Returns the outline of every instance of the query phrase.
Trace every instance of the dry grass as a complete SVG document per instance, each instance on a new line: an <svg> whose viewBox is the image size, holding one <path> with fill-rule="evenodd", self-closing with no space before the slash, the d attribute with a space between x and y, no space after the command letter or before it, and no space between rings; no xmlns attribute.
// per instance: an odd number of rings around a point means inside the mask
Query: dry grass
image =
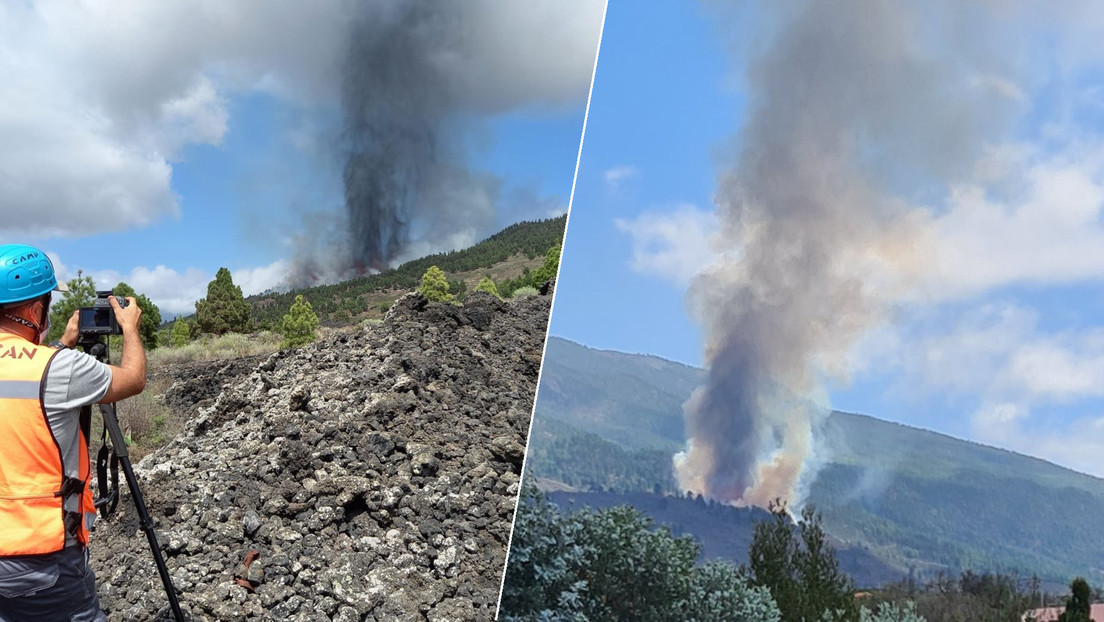
<svg viewBox="0 0 1104 622"><path fill-rule="evenodd" d="M271 332L263 332L251 335L231 334L198 340L180 348L162 347L147 353L148 367L152 377L143 393L118 403L116 409L121 428L126 438L131 460L135 463L180 433L189 414L176 411L165 403L165 394L174 381L171 374L161 373L165 367L193 362L247 357L269 354L279 349L280 336ZM99 447L102 430L102 418L94 416L91 450L94 456ZM118 344L111 343L114 348L111 358L114 363L119 361Z"/></svg>
<svg viewBox="0 0 1104 622"><path fill-rule="evenodd" d="M158 369L166 365L212 360L238 358L268 354L275 352L279 349L281 338L277 333L265 331L251 335L245 335L233 333L194 341L183 347L177 348L159 348L148 353L149 365L151 369Z"/></svg>
<svg viewBox="0 0 1104 622"><path fill-rule="evenodd" d="M136 463L145 455L175 436L183 429L183 421L181 417L175 416L173 410L165 404L164 395L172 383L172 378L162 377L149 382L144 392L117 404L117 414L122 431L126 438L132 461Z"/></svg>

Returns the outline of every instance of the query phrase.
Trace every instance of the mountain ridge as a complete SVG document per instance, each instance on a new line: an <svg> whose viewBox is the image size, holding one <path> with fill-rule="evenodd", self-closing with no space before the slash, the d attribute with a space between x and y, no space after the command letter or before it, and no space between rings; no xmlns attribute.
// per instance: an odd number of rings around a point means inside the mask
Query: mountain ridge
<svg viewBox="0 0 1104 622"><path fill-rule="evenodd" d="M1036 573L1061 582L1076 574L1104 577L1095 560L1104 558L1104 546L1094 537L1095 517L1104 512L1104 480L1044 460L927 429L855 413L833 412L824 423L820 439L832 450L809 491L808 501L823 512L826 529L840 540L866 547L899 572L973 569ZM526 465L535 474L577 491L680 493L673 479L670 456L684 446L681 405L702 378L702 370L650 355L642 356L592 348L557 337L549 337Z"/></svg>

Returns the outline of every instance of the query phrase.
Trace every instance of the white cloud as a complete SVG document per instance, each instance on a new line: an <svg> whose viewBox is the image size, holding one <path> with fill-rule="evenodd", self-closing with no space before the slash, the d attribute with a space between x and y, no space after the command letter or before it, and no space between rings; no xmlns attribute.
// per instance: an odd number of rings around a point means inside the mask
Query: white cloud
<svg viewBox="0 0 1104 622"><path fill-rule="evenodd" d="M922 290L933 299L941 300L975 296L1004 286L1016 284L1055 285L1104 278L1104 159L1099 151L1087 152L1073 147L1062 153L1033 161L1026 150L1013 148L1001 150L979 167L978 175L983 183L957 185L950 189L948 212L931 221L934 243L932 252L933 268ZM1000 188L1007 179L1015 179L1019 188ZM1004 190L1011 198L996 199L993 190Z"/></svg>
<svg viewBox="0 0 1104 622"><path fill-rule="evenodd" d="M1076 335L1072 339L1060 337L1045 338L1023 344L1010 355L1005 372L1008 385L1022 387L1023 391L1034 397L1057 401L1104 396L1104 346L1101 342L1100 332Z"/></svg>
<svg viewBox="0 0 1104 622"><path fill-rule="evenodd" d="M922 319L908 318L890 331L891 337L882 341L891 352L877 349L877 344L865 343L863 353L866 360L898 366L906 381L919 390L979 397L988 403L1060 404L1104 397L1104 329L1095 328L1046 331L1039 327L1040 316L1036 311L1019 305L990 303L976 308L937 310Z"/></svg>
<svg viewBox="0 0 1104 622"><path fill-rule="evenodd" d="M598 0L565 3L554 0L522 3L498 0L476 0L468 3L468 13L463 21L470 26L461 35L469 46L465 55L452 55L442 60L457 77L457 89L477 110L497 111L535 103L539 105L571 103L585 99L593 71L600 28L605 12L605 2Z"/></svg>
<svg viewBox="0 0 1104 622"><path fill-rule="evenodd" d="M347 0L243 0L230 3L214 0L181 2L37 0L33 2L0 4L0 165L0 217L7 235L87 235L142 226L179 213L179 201L171 190L172 164L188 144L220 144L229 129L232 97L250 91L267 93L294 105L335 111L339 106L342 68L353 17L366 14L373 19L394 11L393 3L358 4ZM456 35L465 40L464 54L442 54L438 61L448 66L460 98L475 111L496 112L529 105L544 106L581 101L589 84L604 3L599 1L565 4L548 0L523 6L498 0L480 0L466 6Z"/></svg>
<svg viewBox="0 0 1104 622"><path fill-rule="evenodd" d="M975 436L979 441L998 445L1023 454L1038 457L1078 471L1099 477L1104 477L1104 452L1099 451L1104 444L1104 416L1090 416L1077 418L1060 428L1048 428L1037 423L1032 425L1028 406L1015 403L1002 403L984 407L975 414L971 421Z"/></svg>
<svg viewBox="0 0 1104 622"><path fill-rule="evenodd" d="M972 80L972 85L977 88L989 89L1006 98L1020 102L1026 100L1026 95L1022 89L1013 81L1003 77L994 75L977 75Z"/></svg>
<svg viewBox="0 0 1104 622"><path fill-rule="evenodd" d="M1006 286L1027 284L1045 286L1104 280L1104 148L1086 148L1075 142L1060 150L1045 155L1029 145L1007 144L993 147L973 172L975 181L948 187L947 206L939 215L928 214L914 243L926 250L918 255L923 263L918 272L923 275L906 299L925 304L976 298ZM706 246L693 239L716 229L715 218L706 224L692 213L676 213L682 206L669 213L649 212L633 220L618 220L618 228L634 236L634 265L650 270L655 253L665 250L695 262L706 254L703 250L695 259L693 251ZM605 171L606 182L615 185L628 174L618 167ZM866 280L873 282L875 273L869 272ZM669 279L671 270L662 272Z"/></svg>
<svg viewBox="0 0 1104 622"><path fill-rule="evenodd" d="M627 165L619 165L606 170L603 174L604 181L610 189L617 190L623 182L636 176L638 172L635 167Z"/></svg>
<svg viewBox="0 0 1104 622"><path fill-rule="evenodd" d="M240 286L245 296L257 294L269 289L274 289L283 285L287 274L288 262L284 260L278 260L269 265L252 268L242 268L232 273L236 284Z"/></svg>
<svg viewBox="0 0 1104 622"><path fill-rule="evenodd" d="M152 267L138 266L125 275L113 270L90 270L84 273L93 279L98 289L105 289L113 287L120 282L128 283L135 291L148 297L157 305L163 316L194 314L196 301L206 296L207 284L214 279L214 273L192 267L180 271L161 265ZM235 284L242 288L243 295L248 296L281 286L286 278L288 263L282 259L265 266L230 269ZM54 253L48 253L61 280L67 280L77 277L60 260Z"/></svg>
<svg viewBox="0 0 1104 622"><path fill-rule="evenodd" d="M715 261L718 257L710 246L718 226L715 214L684 203L667 212L645 212L632 219L615 219L617 229L631 236L633 252L629 265L639 273L664 279L677 285L686 286L691 278Z"/></svg>
<svg viewBox="0 0 1104 622"><path fill-rule="evenodd" d="M895 339L888 341L895 352L904 380L913 390L970 395L990 395L1007 387L996 386L1002 381L1010 356L1035 332L1038 319L1033 311L1014 305L993 303L970 309L936 310L906 319L894 329Z"/></svg>
<svg viewBox="0 0 1104 622"><path fill-rule="evenodd" d="M150 3L128 0L105 3L75 3L46 1L0 8L0 151L0 205L6 234L85 235L140 226L178 213L178 202L171 189L172 162L186 144L219 144L228 129L228 93L277 84L287 93L333 95L342 41L344 9L339 1L313 3L308 11L301 3L249 1L231 4L204 0L186 3Z"/></svg>
<svg viewBox="0 0 1104 622"><path fill-rule="evenodd" d="M1027 417L1028 413L1022 406L1012 403L1001 403L980 409L973 417L973 424L981 437L990 440L1004 439L1017 423Z"/></svg>
<svg viewBox="0 0 1104 622"><path fill-rule="evenodd" d="M1008 303L987 303L976 306L921 309L889 329L862 342L858 348L863 367L890 374L897 399L906 402L917 396L937 395L953 404L977 404L964 407L973 439L1044 459L1104 478L1104 416L1080 416L1087 410L1101 410L1099 398L1104 397L1104 329L1043 329L1041 314L1030 308Z"/></svg>

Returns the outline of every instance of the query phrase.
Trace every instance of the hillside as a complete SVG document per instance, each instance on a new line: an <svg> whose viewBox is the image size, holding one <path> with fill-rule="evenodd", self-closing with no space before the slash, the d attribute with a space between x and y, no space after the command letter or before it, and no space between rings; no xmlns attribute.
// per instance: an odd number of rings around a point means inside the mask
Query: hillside
<svg viewBox="0 0 1104 622"><path fill-rule="evenodd" d="M652 448L676 451L683 445L684 431L680 405L701 380L701 370L652 356L627 354L590 349L566 340L551 337L548 342L536 421L556 419L614 442L628 449Z"/></svg>
<svg viewBox="0 0 1104 622"><path fill-rule="evenodd" d="M543 294L505 302L479 291L461 305L430 303L417 293L401 297L380 324L334 331L315 344L254 359L189 363L162 372L174 379L163 395L166 402L191 412L185 431L144 458L136 468L183 606L200 622L240 620L340 621L491 619L497 601L551 299ZM164 605L164 596L128 494L115 517L97 524L91 549L101 600L111 622L150 620ZM253 549L261 556L246 569L243 561Z"/></svg>
<svg viewBox="0 0 1104 622"><path fill-rule="evenodd" d="M462 284L463 291L472 291L483 276L488 275L500 285L511 279L515 279L540 266L549 248L562 243L567 215L556 218L515 224L466 249L434 254L407 262L393 269L337 283L303 288L281 293L267 293L246 298L253 308L253 319L258 326L275 326L287 312L297 295L301 294L310 302L324 324L333 325L348 324L361 319L382 317L390 305L401 295L418 287L423 273L431 266L436 265L446 273L451 283Z"/></svg>
<svg viewBox="0 0 1104 622"><path fill-rule="evenodd" d="M825 526L834 537L872 551L881 560L901 573L911 568L925 576L941 570L963 569L1017 571L1064 583L1075 574L1104 580L1104 542L1098 536L1097 517L1104 514L1104 480L1073 472L1044 461L867 416L833 412L823 433L831 457L810 491L810 502L823 512ZM580 490L676 492L670 465L670 453L683 445L681 407L702 371L655 357L599 351L550 337L527 463L534 473ZM722 531L727 527L719 522L700 529Z"/></svg>

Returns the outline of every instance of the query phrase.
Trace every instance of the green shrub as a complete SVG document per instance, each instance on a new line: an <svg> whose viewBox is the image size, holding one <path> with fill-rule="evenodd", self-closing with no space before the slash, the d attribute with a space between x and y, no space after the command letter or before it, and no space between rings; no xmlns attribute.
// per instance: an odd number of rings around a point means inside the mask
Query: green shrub
<svg viewBox="0 0 1104 622"><path fill-rule="evenodd" d="M191 334L191 327L189 321L179 318L174 321L171 333L171 345L175 348L185 347L189 342Z"/></svg>
<svg viewBox="0 0 1104 622"><path fill-rule="evenodd" d="M561 245L555 245L547 251L543 264L529 276L530 284L535 287L542 285L547 281L556 276L560 261L561 249Z"/></svg>
<svg viewBox="0 0 1104 622"><path fill-rule="evenodd" d="M280 336L271 332L266 331L248 335L231 333L221 336L208 336L179 348L161 348L147 354L150 367L155 368L160 365L205 360L236 358L269 354L279 350Z"/></svg>
<svg viewBox="0 0 1104 622"><path fill-rule="evenodd" d="M685 620L737 622L779 622L779 610L766 588L750 586L733 565L717 561L696 565L702 548L690 536L677 536L626 505L600 511L584 510L565 515L532 485L527 477L522 486L501 600L502 619L508 622L536 620L581 622L587 620L646 620L660 622L681 622Z"/></svg>
<svg viewBox="0 0 1104 622"><path fill-rule="evenodd" d="M423 275L420 287L418 291L429 300L439 302L453 302L455 298L449 291L449 284L444 272L436 266L430 266Z"/></svg>
<svg viewBox="0 0 1104 622"><path fill-rule="evenodd" d="M529 286L526 286L515 289L512 297L515 299L538 295L539 293L537 289Z"/></svg>
<svg viewBox="0 0 1104 622"><path fill-rule="evenodd" d="M501 297L493 280L488 276L484 276L479 282L474 291L481 291L489 293L497 297L501 298Z"/></svg>
<svg viewBox="0 0 1104 622"><path fill-rule="evenodd" d="M860 622L926 622L924 617L920 616L915 610L915 605L911 602L905 602L903 607L893 603L884 603L877 607L877 612L872 612L864 606L860 611Z"/></svg>
<svg viewBox="0 0 1104 622"><path fill-rule="evenodd" d="M284 337L280 348L296 348L313 342L316 337L315 332L319 326L319 321L310 304L302 295L297 295L289 311L283 318L281 323L280 332Z"/></svg>

